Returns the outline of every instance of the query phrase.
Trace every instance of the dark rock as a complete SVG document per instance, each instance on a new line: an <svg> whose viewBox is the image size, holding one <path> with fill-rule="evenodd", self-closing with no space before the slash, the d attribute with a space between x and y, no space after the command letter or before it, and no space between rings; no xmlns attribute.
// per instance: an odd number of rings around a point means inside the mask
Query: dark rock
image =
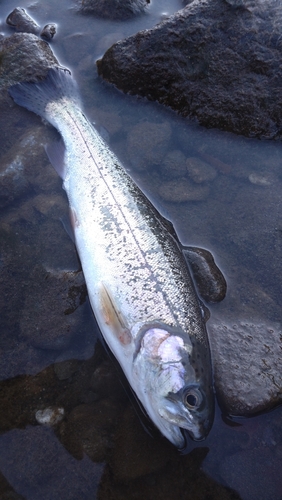
<svg viewBox="0 0 282 500"><path fill-rule="evenodd" d="M91 380L91 388L100 398L104 397L107 398L110 394L111 400L125 401L127 398L125 391L120 381L116 371L111 360L106 360L97 367L93 373Z"/></svg>
<svg viewBox="0 0 282 500"><path fill-rule="evenodd" d="M55 365L54 363L54 371L57 377L60 381L69 379L78 369L79 364L77 360L72 359L60 361L59 362L57 358Z"/></svg>
<svg viewBox="0 0 282 500"><path fill-rule="evenodd" d="M202 471L202 465L209 449L203 447L195 449L186 456L180 455L171 445L154 441L149 445L149 436L145 437L142 443L143 432L135 441L140 443L140 448L133 443L135 453L131 453L132 440L129 441L127 446L121 443L120 455L116 450L120 463L113 463L106 467L100 482L98 499L103 500L120 500L145 498L147 500L153 500L157 499L168 500L179 498L185 499L210 500L218 499L223 500L239 500L239 496L231 489L221 485L216 482ZM156 458L159 451L159 468L157 468ZM127 430L125 426L124 434L126 442ZM128 464L128 470L124 467Z"/></svg>
<svg viewBox="0 0 282 500"><path fill-rule="evenodd" d="M85 404L77 406L69 415L66 422L63 422L60 427L60 436L63 443L70 453L77 459L82 459L85 452L94 462L100 462L104 461L112 445L113 434L117 423L119 419L119 415L122 408L119 404L106 400L102 400L91 404Z"/></svg>
<svg viewBox="0 0 282 500"><path fill-rule="evenodd" d="M52 23L48 23L50 24L45 25L40 33L40 36L48 41L52 40L57 30L56 24Z"/></svg>
<svg viewBox="0 0 282 500"><path fill-rule="evenodd" d="M120 420L115 438L115 444L112 456L112 467L116 476L119 481L128 481L154 472L164 467L169 460L170 456L174 451L168 441L161 439L158 440L158 447L150 435L145 433L142 428L137 416L132 406L130 404Z"/></svg>
<svg viewBox="0 0 282 500"><path fill-rule="evenodd" d="M139 14L145 10L150 0L81 0L80 10L84 12L90 12L100 17L112 19L126 19L138 14Z"/></svg>
<svg viewBox="0 0 282 500"><path fill-rule="evenodd" d="M51 270L47 270L36 266L31 274L29 283L27 283L25 297L25 306L22 311L20 322L22 336L27 339L30 344L37 348L46 349L62 350L69 346L71 339L77 332L79 323L82 318L82 310L78 307L85 302L87 292L86 287L82 273L58 272Z"/></svg>
<svg viewBox="0 0 282 500"><path fill-rule="evenodd" d="M0 39L0 125L1 132L0 143L0 148L2 155L15 145L15 141L26 131L26 122L22 122L22 115L28 112L15 104L7 92L9 86L22 81L41 79L45 78L50 67L55 66L59 64L48 45L33 34L25 33L15 33L12 36ZM35 115L29 113L29 124L36 123L37 127L41 120Z"/></svg>
<svg viewBox="0 0 282 500"><path fill-rule="evenodd" d="M6 89L11 85L25 80L34 81L37 79L43 79L47 76L48 69L59 64L48 44L33 34L25 33L16 33L11 36L0 40L0 90Z"/></svg>
<svg viewBox="0 0 282 500"><path fill-rule="evenodd" d="M241 416L250 416L282 403L282 376L281 372L282 356L282 331L280 326L276 324L257 323L249 321L243 321L236 323L211 322L208 328L213 361L215 386L219 402L226 413Z"/></svg>
<svg viewBox="0 0 282 500"><path fill-rule="evenodd" d="M222 273L214 261L213 255L205 249L194 247L185 247L183 251L184 255L192 269L193 276L195 280L199 294L206 302L219 302L225 299L227 287L226 281Z"/></svg>
<svg viewBox="0 0 282 500"><path fill-rule="evenodd" d="M203 0L192 3L151 30L145 30L113 45L97 63L99 74L106 80L114 84L125 92L140 95L167 105L187 117L196 117L202 125L219 128L248 136L271 138L281 137L282 109L279 103L282 98L282 44L280 29L282 14L281 3L274 0L267 2L257 2L249 8L237 9L222 0Z"/></svg>
<svg viewBox="0 0 282 500"><path fill-rule="evenodd" d="M40 29L39 25L31 18L23 8L17 7L9 14L5 22L16 30L16 31L21 32L31 33L36 35L39 33Z"/></svg>

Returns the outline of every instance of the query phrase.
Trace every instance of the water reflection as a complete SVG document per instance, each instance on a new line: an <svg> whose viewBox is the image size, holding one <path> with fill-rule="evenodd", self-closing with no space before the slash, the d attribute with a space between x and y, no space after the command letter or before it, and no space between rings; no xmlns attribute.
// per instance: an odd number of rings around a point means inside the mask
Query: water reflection
<svg viewBox="0 0 282 500"><path fill-rule="evenodd" d="M165 440L157 435L153 440L144 430L119 382L115 369L97 341L97 331L83 288L79 264L74 247L61 222L69 210L58 177L49 164L41 144L53 140L53 130L45 128L37 117L21 113L13 123L13 130L4 131L1 139L1 163L11 198L2 208L0 225L1 335L0 343L1 409L0 467L3 475L0 479L0 498L69 498L121 499L125 498L208 498L281 500L282 487L280 475L282 456L281 409L246 420L235 420L239 425L231 426L223 422L218 408L214 426L207 440L183 457ZM94 62L114 41L158 22L162 12L171 13L181 7L181 2L153 2L147 15L127 22L104 21L78 14L70 1L33 3L29 11L41 25L53 20L59 26L52 47L60 61L73 69L89 116L136 180L164 215L172 220L182 242L211 249L228 282L228 295L221 304L210 306L211 318L208 323L214 358L228 379L220 379L222 393L229 385L233 403L244 401L243 413L260 382L261 401L270 403L275 385L278 401L281 396L281 355L279 351L281 324L281 244L282 231L281 208L281 143L257 141L202 129L147 101L123 95L98 79ZM48 408L64 407L65 419L52 427L38 425L35 412ZM18 4L6 0L1 2L1 20ZM229 360L218 360L217 353L223 353L225 344L230 345ZM240 350L240 341L245 347L252 336L250 360L247 349ZM18 176L6 177L12 164ZM247 379L239 375L249 371L252 375ZM9 30L2 24L0 29L7 35ZM29 2L23 1L20 6L27 7ZM22 162L14 163L19 154ZM258 347L264 354L256 355ZM207 171L199 162L210 167Z"/></svg>

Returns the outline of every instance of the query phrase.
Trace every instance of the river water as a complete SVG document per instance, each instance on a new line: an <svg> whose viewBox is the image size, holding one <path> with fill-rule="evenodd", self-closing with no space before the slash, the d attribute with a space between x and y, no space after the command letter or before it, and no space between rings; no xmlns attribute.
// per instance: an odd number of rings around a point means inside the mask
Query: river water
<svg viewBox="0 0 282 500"><path fill-rule="evenodd" d="M164 439L157 434L136 411L125 380L108 357L98 338L98 330L90 310L75 248L66 231L67 202L57 175L49 164L42 145L53 138L53 131L30 113L24 111L14 130L5 131L0 141L2 165L24 152L28 186L20 198L1 209L0 232L1 307L0 374L0 499L142 499L205 499L282 500L282 408L256 415L260 409L270 409L281 397L281 272L282 226L281 203L282 181L282 147L280 143L248 139L217 130L207 130L147 100L123 94L98 78L95 62L116 41L154 25L182 7L180 0L154 0L145 14L126 21L110 21L79 13L75 3L69 0L22 1L20 5L10 0L2 0L0 6L1 31L6 37L14 32L5 23L6 16L17 6L25 7L41 26L54 21L59 29L50 46L61 64L70 68L77 81L87 115L136 181L162 214L172 221L182 243L209 249L225 275L228 286L227 298L221 303L209 306L211 317L207 324L215 370L215 386L219 402L212 431L204 443L190 445L190 453L182 456ZM183 185L191 185L191 173L182 170L188 157L208 163L207 178L201 183L194 182L191 199L185 198ZM55 424L43 425L41 411L51 408ZM20 129L21 137L14 145L13 137Z"/></svg>

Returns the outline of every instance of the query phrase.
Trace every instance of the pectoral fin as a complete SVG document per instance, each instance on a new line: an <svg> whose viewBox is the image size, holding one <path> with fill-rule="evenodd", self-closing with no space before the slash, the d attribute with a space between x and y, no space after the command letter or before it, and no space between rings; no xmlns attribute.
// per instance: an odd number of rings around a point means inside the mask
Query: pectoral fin
<svg viewBox="0 0 282 500"><path fill-rule="evenodd" d="M219 302L223 300L226 294L227 284L225 279L222 273L216 264L212 255L209 251L201 248L191 247L183 247L183 254L189 266L191 267L193 274L200 296L207 302Z"/></svg>
<svg viewBox="0 0 282 500"><path fill-rule="evenodd" d="M99 292L100 298L101 309L104 320L106 325L110 327L113 333L122 345L127 345L131 343L132 339L127 323L115 302L108 288L105 283L101 283Z"/></svg>

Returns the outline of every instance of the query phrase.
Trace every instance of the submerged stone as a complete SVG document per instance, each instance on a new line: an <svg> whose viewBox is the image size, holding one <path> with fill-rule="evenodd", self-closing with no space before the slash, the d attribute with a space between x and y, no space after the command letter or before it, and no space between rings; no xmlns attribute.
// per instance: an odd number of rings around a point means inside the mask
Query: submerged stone
<svg viewBox="0 0 282 500"><path fill-rule="evenodd" d="M68 347L74 335L78 332L83 313L79 306L85 302L86 296L86 287L82 273L60 272L51 269L47 270L36 265L30 276L30 281L25 294L25 305L21 313L20 325L22 336L27 339L32 346L43 349L61 350Z"/></svg>
<svg viewBox="0 0 282 500"><path fill-rule="evenodd" d="M162 172L167 176L165 177L173 178L183 177L186 173L186 158L183 153L179 150L173 150L168 152L163 161L161 168Z"/></svg>
<svg viewBox="0 0 282 500"><path fill-rule="evenodd" d="M217 175L216 170L210 165L203 161L195 157L191 157L186 160L186 166L189 177L195 182L200 184L201 183L211 181L215 179Z"/></svg>
<svg viewBox="0 0 282 500"><path fill-rule="evenodd" d="M80 4L80 10L84 12L90 12L100 17L112 19L126 19L138 14L142 13L150 2L150 0L81 0Z"/></svg>
<svg viewBox="0 0 282 500"><path fill-rule="evenodd" d="M210 127L215 127L251 137L280 138L282 134L282 108L278 104L282 98L282 43L281 36L282 8L281 3L274 0L266 2L253 2L252 8L235 8L228 3L221 0L203 0L193 2L186 7L152 29L140 32L113 45L97 63L98 71L102 77L127 93L141 95L170 107L184 116L197 118L200 124Z"/></svg>
<svg viewBox="0 0 282 500"><path fill-rule="evenodd" d="M190 181L185 178L180 178L176 180L169 181L162 183L159 189L159 194L163 200L170 202L179 203L191 201L201 201L206 199L209 194L209 190L208 186L201 186L194 184Z"/></svg>
<svg viewBox="0 0 282 500"><path fill-rule="evenodd" d="M153 165L159 165L162 161L168 149L168 143L172 133L170 124L168 122L156 123L145 121L147 122L142 122L134 126L128 135L127 142L127 151L129 159L133 167L137 170L144 170Z"/></svg>
<svg viewBox="0 0 282 500"><path fill-rule="evenodd" d="M40 424L44 425L48 425L52 426L57 424L63 420L64 416L65 413L64 408L58 407L49 407L42 410L37 410L35 414L36 421Z"/></svg>

